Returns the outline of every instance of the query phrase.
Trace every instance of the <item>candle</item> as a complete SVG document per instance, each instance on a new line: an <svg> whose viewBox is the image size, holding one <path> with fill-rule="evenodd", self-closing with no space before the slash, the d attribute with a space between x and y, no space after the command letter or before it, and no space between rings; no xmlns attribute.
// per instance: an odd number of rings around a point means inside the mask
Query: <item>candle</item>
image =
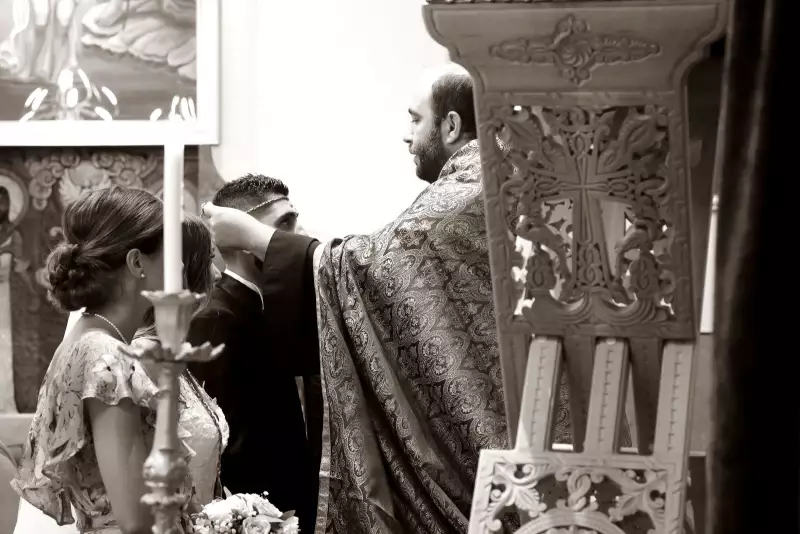
<svg viewBox="0 0 800 534"><path fill-rule="evenodd" d="M701 334L713 334L714 320L714 308L716 261L716 250L718 238L717 234L718 220L718 209L719 199L718 195L713 195L712 200L711 212L709 226L708 243L706 261L706 267L701 308L700 331Z"/></svg>
<svg viewBox="0 0 800 534"><path fill-rule="evenodd" d="M163 189L164 215L164 241L163 245L164 257L164 291L169 292L180 292L183 288L182 243L182 218L183 204L182 199L184 171L184 144L176 142L164 145L164 166Z"/></svg>

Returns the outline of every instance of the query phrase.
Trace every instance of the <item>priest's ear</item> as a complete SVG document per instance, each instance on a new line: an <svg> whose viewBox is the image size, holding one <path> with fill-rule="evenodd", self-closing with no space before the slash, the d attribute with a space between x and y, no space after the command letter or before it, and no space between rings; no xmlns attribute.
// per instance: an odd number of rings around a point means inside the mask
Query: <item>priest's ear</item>
<svg viewBox="0 0 800 534"><path fill-rule="evenodd" d="M463 123L462 119L458 113L454 111L449 111L442 121L440 126L440 130L442 135L442 140L446 145L455 143L461 140L463 132Z"/></svg>

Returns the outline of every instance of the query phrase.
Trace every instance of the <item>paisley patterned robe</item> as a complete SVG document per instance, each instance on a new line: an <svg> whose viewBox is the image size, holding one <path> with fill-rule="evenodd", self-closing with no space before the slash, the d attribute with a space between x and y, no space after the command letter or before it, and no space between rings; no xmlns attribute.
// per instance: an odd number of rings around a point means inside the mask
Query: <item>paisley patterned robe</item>
<svg viewBox="0 0 800 534"><path fill-rule="evenodd" d="M317 533L466 533L480 448L509 448L490 274L478 144L474 141L457 152L444 167L437 182L428 187L400 217L373 235L351 237L327 244L316 264L322 383L324 404L323 451ZM559 405L563 413L567 409L562 395Z"/></svg>

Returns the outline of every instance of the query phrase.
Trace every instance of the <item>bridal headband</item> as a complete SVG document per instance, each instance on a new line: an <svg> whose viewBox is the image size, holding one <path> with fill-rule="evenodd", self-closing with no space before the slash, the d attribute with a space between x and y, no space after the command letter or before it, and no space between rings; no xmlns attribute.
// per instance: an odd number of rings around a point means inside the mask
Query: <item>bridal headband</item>
<svg viewBox="0 0 800 534"><path fill-rule="evenodd" d="M284 200L289 200L287 196L282 195L268 199L244 211L245 213L250 214L255 211L269 206L279 201ZM202 217L208 217L205 210L206 206L209 202L204 202L200 208L200 212Z"/></svg>
<svg viewBox="0 0 800 534"><path fill-rule="evenodd" d="M249 214L260 209L267 207L279 201L284 200L288 200L288 196L278 196L273 198L266 200L244 211Z"/></svg>

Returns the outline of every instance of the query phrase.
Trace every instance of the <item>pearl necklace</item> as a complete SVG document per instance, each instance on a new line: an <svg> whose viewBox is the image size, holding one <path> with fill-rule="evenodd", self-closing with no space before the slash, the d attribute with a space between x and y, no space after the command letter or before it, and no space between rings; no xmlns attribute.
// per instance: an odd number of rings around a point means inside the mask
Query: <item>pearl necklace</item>
<svg viewBox="0 0 800 534"><path fill-rule="evenodd" d="M121 340L125 345L129 345L129 343L125 337L114 323L105 317L99 314L87 312L84 312L83 315L86 316L93 316L98 318L102 320L108 324L114 330Z"/></svg>

